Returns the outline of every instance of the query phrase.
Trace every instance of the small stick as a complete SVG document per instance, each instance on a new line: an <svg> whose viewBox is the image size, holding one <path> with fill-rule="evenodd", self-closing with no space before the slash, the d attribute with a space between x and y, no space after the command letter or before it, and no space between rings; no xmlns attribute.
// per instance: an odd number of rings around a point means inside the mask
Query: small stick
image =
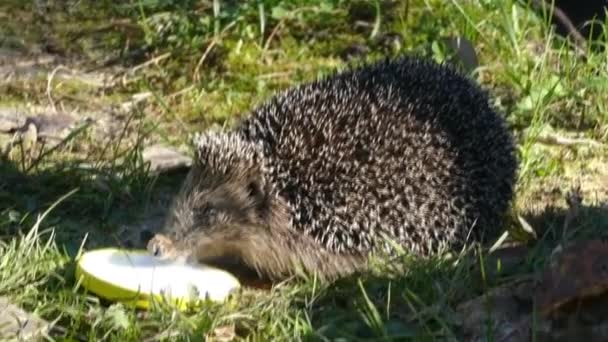
<svg viewBox="0 0 608 342"><path fill-rule="evenodd" d="M236 24L236 21L229 23L218 35L214 36L214 37L207 47L203 54L197 63L193 73L193 79L198 80L198 75L201 67L213 48L226 33L231 28Z"/></svg>
<svg viewBox="0 0 608 342"><path fill-rule="evenodd" d="M591 139L571 138L554 135L544 135L536 138L537 142L549 145L568 146L582 145L586 145L594 147L604 147L605 145L599 142L595 141Z"/></svg>
<svg viewBox="0 0 608 342"><path fill-rule="evenodd" d="M558 7L553 4L553 15L567 30L574 40L576 46L580 49L583 54L585 54L586 45L587 41L578 30L572 22L565 12ZM546 9L550 5L544 0L532 0L533 4L538 8L542 9Z"/></svg>
<svg viewBox="0 0 608 342"><path fill-rule="evenodd" d="M151 59L132 68L128 71L123 74L122 80L122 84L125 85L129 82L128 81L126 77L129 74L133 74L139 70L143 69L152 64L155 64L171 56L171 52L168 52L152 58Z"/></svg>
<svg viewBox="0 0 608 342"><path fill-rule="evenodd" d="M60 69L65 69L63 70L71 71L70 70L62 65L60 65L55 68L52 71L49 75L47 79L47 87L46 91L47 97L54 112L55 113L57 113L57 109L55 105L55 103L52 97L52 81L56 74Z"/></svg>

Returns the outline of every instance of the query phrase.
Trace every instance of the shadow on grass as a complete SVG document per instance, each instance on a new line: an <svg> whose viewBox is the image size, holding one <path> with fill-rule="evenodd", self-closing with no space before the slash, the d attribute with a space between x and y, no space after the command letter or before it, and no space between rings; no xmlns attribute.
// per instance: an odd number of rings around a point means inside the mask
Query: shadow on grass
<svg viewBox="0 0 608 342"><path fill-rule="evenodd" d="M184 172L175 172L158 176L148 173L147 168L134 154L117 165L91 165L75 160L53 164L43 169L24 172L22 167L16 163L6 159L0 159L0 235L3 240L18 234L25 234L36 221L37 216L46 210L61 197L73 190L77 191L59 204L46 218L41 224L45 227L54 227L57 245L63 247L71 254L77 251L86 235L87 241L86 248L107 246L140 247L141 241L127 241L124 236L133 236L124 228L140 223L145 220L161 220L163 212L184 176Z"/></svg>
<svg viewBox="0 0 608 342"><path fill-rule="evenodd" d="M485 255L486 278L482 278L478 271L479 259L474 250L460 259L458 263L447 260L406 260L407 270L395 278L381 272L370 275L348 277L328 286L316 286L313 281L302 285L305 289L291 300L290 305L300 314L305 314L311 326L305 338L311 340L410 340L459 339L461 332L458 304L478 296L488 289L519 277L524 277L540 270L556 245L573 240L603 238L608 234L608 205L582 205L577 216L564 232L563 227L567 213L565 209L550 207L537 213L522 214L540 238L528 244L521 254L516 253L500 272L491 272L490 267L496 264L492 258ZM121 162L114 165L86 167L74 160L23 173L23 166L5 159L0 160L0 234L4 240L31 227L38 213L43 212L59 198L74 189L79 190L54 209L43 223L46 227L55 226L57 244L72 253L77 251L85 235L89 234L87 248L103 246L128 246L119 231L122 224L154 218L177 190L184 175L183 171L156 177L149 174L135 151Z"/></svg>
<svg viewBox="0 0 608 342"><path fill-rule="evenodd" d="M563 228L567 213L566 209L551 207L539 212L522 215L538 234L538 240L501 250L489 255L484 250L484 273L479 273L481 262L476 249L460 258L458 262L439 260L407 260L405 273L394 277L379 275L345 278L329 286L312 296L310 302L304 304L313 327L306 339L313 340L422 340L449 339L462 340L461 317L457 309L458 304L475 298L494 287L535 274L544 268L552 251L558 245L577 240L606 238L608 234L608 204L581 206L578 216L571 222L565 232ZM500 271L496 270L498 259L501 263Z"/></svg>

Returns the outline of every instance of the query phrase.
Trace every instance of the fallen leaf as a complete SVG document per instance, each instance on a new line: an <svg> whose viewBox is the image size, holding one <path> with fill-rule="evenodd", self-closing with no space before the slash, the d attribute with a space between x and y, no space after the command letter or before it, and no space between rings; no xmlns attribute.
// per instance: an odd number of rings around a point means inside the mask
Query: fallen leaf
<svg viewBox="0 0 608 342"><path fill-rule="evenodd" d="M567 304L606 293L608 289L608 243L600 240L578 241L553 254L551 261L543 273L536 290L536 297L540 313L546 316L551 314L562 308Z"/></svg>
<svg viewBox="0 0 608 342"><path fill-rule="evenodd" d="M531 313L532 297L528 289L532 287L532 281L526 280L511 283L494 289L476 298L461 304L456 308L462 319L462 329L467 341L486 341L488 336L493 336L495 341L525 341L529 340L531 329Z"/></svg>

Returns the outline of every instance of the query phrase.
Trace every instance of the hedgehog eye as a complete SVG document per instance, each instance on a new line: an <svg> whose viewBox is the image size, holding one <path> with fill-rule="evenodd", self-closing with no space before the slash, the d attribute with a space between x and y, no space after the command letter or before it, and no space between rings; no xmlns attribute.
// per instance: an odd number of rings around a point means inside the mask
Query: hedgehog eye
<svg viewBox="0 0 608 342"><path fill-rule="evenodd" d="M216 215L217 211L215 207L210 206L206 206L196 211L196 215L202 220L207 220L212 217Z"/></svg>
<svg viewBox="0 0 608 342"><path fill-rule="evenodd" d="M206 208L205 209L203 213L205 214L203 215L210 216L214 216L217 212L216 208L210 206Z"/></svg>

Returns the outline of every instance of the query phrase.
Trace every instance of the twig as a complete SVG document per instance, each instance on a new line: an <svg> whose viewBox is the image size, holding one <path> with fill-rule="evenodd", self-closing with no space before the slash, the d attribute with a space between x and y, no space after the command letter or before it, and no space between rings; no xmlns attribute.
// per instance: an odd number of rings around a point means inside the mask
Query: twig
<svg viewBox="0 0 608 342"><path fill-rule="evenodd" d="M55 68L52 71L47 78L47 87L46 91L47 97L54 112L55 113L57 113L57 109L54 101L51 94L52 93L52 89L51 89L53 79L58 71L62 69L69 71L71 71L70 70L62 65L60 65Z"/></svg>
<svg viewBox="0 0 608 342"><path fill-rule="evenodd" d="M565 27L568 32L572 37L576 46L584 56L585 54L587 41L578 30L572 22L565 12L564 12L557 6L553 5L552 8L553 12L553 16ZM550 5L544 0L533 0L532 2L536 7L540 9L547 10Z"/></svg>
<svg viewBox="0 0 608 342"><path fill-rule="evenodd" d="M211 42L209 44L201 57L197 63L192 76L194 80L198 80L199 79L198 75L201 67L215 45L218 43L219 39L215 38L213 38Z"/></svg>
<svg viewBox="0 0 608 342"><path fill-rule="evenodd" d="M262 52L263 56L268 49L271 42L275 35L277 35L280 29L284 26L285 22L285 18L281 19L273 29L269 35L265 43Z"/></svg>
<svg viewBox="0 0 608 342"><path fill-rule="evenodd" d="M152 92L142 92L132 95L131 98L133 100L127 101L125 102L120 105L120 108L124 111L128 111L134 107L136 105L144 101L150 97L152 96Z"/></svg>
<svg viewBox="0 0 608 342"><path fill-rule="evenodd" d="M284 72L276 72L264 74L256 76L256 79L268 79L277 78L288 77L294 73L295 72L290 71L286 71Z"/></svg>
<svg viewBox="0 0 608 342"><path fill-rule="evenodd" d="M129 70L129 71L133 73L152 64L156 64L161 61L169 57L170 57L171 54L172 53L168 52L155 57L154 57L149 60L134 67Z"/></svg>
<svg viewBox="0 0 608 342"><path fill-rule="evenodd" d="M180 90L168 95L167 98L168 98L172 99L180 96L194 89L194 87L195 86L191 85Z"/></svg>
<svg viewBox="0 0 608 342"><path fill-rule="evenodd" d="M291 18L296 14L309 11L312 12L319 12L318 8L312 7L302 7L289 11L290 15L283 17L275 26L269 35L265 43L262 51L262 55L267 51L271 42L275 35L277 35L280 29L284 26L286 21Z"/></svg>
<svg viewBox="0 0 608 342"><path fill-rule="evenodd" d="M213 48L219 41L228 31L231 28L236 24L236 21L233 21L227 25L219 34L214 36L212 40L209 44L201 57L197 63L192 76L193 80L198 80L198 77L200 69Z"/></svg>
<svg viewBox="0 0 608 342"><path fill-rule="evenodd" d="M601 143L591 139L571 138L556 135L550 134L552 135L546 134L548 135L538 136L536 139L537 142L549 145L567 146L584 145L595 147L604 147L605 145Z"/></svg>
<svg viewBox="0 0 608 342"><path fill-rule="evenodd" d="M133 74L138 71L152 64L155 64L171 56L171 52L168 52L152 58L143 63L140 64L132 68L123 74L123 77L121 78L123 86L124 84L125 86L128 82L126 78L127 74Z"/></svg>

